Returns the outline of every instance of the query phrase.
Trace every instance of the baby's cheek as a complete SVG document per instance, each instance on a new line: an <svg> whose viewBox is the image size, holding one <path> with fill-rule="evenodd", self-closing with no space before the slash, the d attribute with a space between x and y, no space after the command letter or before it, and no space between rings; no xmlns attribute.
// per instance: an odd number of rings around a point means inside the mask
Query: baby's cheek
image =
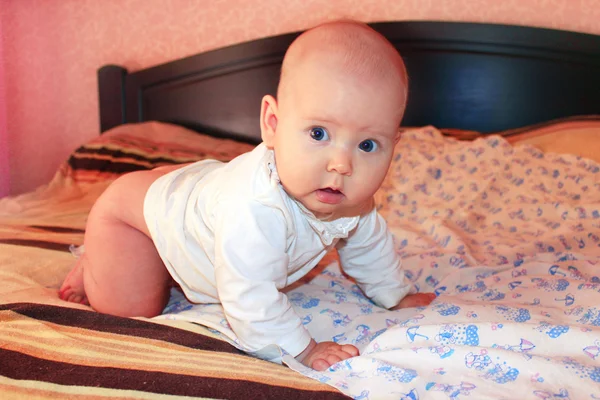
<svg viewBox="0 0 600 400"><path fill-rule="evenodd" d="M298 198L307 194L307 192L311 191L311 187L315 185L318 181L317 177L311 174L305 169L303 169L301 165L293 169L287 169L278 171L281 183L288 194Z"/></svg>
<svg viewBox="0 0 600 400"><path fill-rule="evenodd" d="M384 178L387 170L383 170L376 168L367 168L358 181L362 182L360 188L365 198L369 198L378 190L382 183Z"/></svg>

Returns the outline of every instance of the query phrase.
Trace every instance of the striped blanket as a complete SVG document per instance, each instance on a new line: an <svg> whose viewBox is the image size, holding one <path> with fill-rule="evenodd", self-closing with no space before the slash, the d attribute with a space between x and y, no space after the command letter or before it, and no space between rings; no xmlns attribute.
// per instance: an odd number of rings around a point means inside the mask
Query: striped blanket
<svg viewBox="0 0 600 400"><path fill-rule="evenodd" d="M195 332L135 319L120 318L88 311L50 305L27 303L0 304L0 388L0 397L50 398L78 396L88 398L156 398L162 395L236 399L282 398L291 399L325 399L346 398L330 387L305 377L285 367L250 357L199 328Z"/></svg>

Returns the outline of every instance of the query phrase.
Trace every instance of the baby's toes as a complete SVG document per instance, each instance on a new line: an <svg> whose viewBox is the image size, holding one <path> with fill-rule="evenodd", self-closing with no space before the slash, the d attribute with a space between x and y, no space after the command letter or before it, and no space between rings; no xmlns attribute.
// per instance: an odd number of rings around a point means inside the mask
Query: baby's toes
<svg viewBox="0 0 600 400"><path fill-rule="evenodd" d="M73 294L73 291L71 287L69 286L65 286L59 290L59 298L62 300L68 301L69 297Z"/></svg>

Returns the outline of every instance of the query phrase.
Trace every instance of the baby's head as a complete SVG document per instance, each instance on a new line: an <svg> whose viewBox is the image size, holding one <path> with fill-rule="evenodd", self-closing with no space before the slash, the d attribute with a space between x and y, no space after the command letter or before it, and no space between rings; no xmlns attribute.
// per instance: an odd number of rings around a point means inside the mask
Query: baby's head
<svg viewBox="0 0 600 400"><path fill-rule="evenodd" d="M403 61L394 47L381 35L366 25L350 21L341 21L321 25L302 34L291 45L284 58L277 98L268 95L263 98L261 110L261 122L262 138L266 146L274 150L279 177L285 190L319 218L328 219L358 215L370 208L373 195L381 184L389 167L394 147L399 138L398 129L405 107L407 95L407 77Z"/></svg>

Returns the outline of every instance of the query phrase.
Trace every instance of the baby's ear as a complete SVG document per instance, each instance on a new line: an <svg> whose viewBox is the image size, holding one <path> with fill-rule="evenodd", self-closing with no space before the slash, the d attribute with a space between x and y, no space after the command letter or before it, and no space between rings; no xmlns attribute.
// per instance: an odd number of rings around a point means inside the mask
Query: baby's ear
<svg viewBox="0 0 600 400"><path fill-rule="evenodd" d="M401 138L402 133L402 129L400 128L398 128L394 137L394 144L397 144Z"/></svg>
<svg viewBox="0 0 600 400"><path fill-rule="evenodd" d="M271 149L274 147L275 137L278 120L277 113L278 115L277 101L272 95L265 95L262 100L261 107L260 121L261 133L261 137L266 146Z"/></svg>

